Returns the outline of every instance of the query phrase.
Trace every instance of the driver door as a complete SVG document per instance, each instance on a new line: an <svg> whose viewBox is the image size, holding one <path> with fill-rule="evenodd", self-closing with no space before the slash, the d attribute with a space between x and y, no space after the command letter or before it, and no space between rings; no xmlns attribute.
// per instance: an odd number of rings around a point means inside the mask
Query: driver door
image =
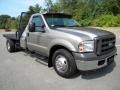
<svg viewBox="0 0 120 90"><path fill-rule="evenodd" d="M38 16L33 16L31 22L29 23L35 23L35 28L34 32L30 32L29 30L27 37L27 46L29 50L33 51L37 51L40 46L39 46L41 34L43 34L43 30L42 25L44 25L44 23L40 15L36 15ZM40 49L39 48L39 50L40 50Z"/></svg>

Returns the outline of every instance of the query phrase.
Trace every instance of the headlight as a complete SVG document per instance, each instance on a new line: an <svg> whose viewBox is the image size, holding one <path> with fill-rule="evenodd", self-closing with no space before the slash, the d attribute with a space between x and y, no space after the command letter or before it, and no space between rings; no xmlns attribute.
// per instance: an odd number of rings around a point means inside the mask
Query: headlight
<svg viewBox="0 0 120 90"><path fill-rule="evenodd" d="M79 47L79 51L82 52L93 52L94 50L94 41L82 41L84 42L80 42Z"/></svg>

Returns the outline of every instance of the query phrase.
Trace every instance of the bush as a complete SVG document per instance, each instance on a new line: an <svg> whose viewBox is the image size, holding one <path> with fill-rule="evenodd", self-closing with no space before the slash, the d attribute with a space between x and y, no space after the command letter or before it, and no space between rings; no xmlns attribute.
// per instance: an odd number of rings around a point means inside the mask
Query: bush
<svg viewBox="0 0 120 90"><path fill-rule="evenodd" d="M115 16L113 15L103 15L99 17L94 20L93 19L92 25L96 26L105 27L115 27L120 26L120 15Z"/></svg>
<svg viewBox="0 0 120 90"><path fill-rule="evenodd" d="M85 20L80 20L79 22L81 26L87 26L91 25L92 20L90 19L83 19Z"/></svg>

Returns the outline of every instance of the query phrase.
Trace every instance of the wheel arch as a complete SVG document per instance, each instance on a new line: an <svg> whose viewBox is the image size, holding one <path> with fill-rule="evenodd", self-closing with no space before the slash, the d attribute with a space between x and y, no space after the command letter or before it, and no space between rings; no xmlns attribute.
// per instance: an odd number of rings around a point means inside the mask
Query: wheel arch
<svg viewBox="0 0 120 90"><path fill-rule="evenodd" d="M52 57L55 51L59 49L64 49L70 52L71 54L72 50L67 47L63 45L58 44L53 46L52 46L49 52L49 56L48 67L52 67L53 66L52 61Z"/></svg>

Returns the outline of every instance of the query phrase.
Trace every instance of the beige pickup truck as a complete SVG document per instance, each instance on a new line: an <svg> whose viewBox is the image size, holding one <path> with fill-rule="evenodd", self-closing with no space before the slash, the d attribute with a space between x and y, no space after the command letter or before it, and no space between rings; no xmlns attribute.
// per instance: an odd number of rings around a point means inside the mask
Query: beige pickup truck
<svg viewBox="0 0 120 90"><path fill-rule="evenodd" d="M27 49L28 50L32 52L35 52L43 56L48 58L48 66L51 67L53 66L58 75L62 76L67 78L73 76L76 72L77 70L84 71L92 70L101 68L106 66L113 62L116 54L116 46L115 48L116 36L112 33L110 32L97 29L80 27L80 25L73 19L71 15L60 13L36 13L38 14L33 14L25 25L24 29L22 26L22 19L25 15L21 16L20 24L19 27L18 31L14 34L5 34L2 36L6 37L7 41L6 43L7 49L9 52L13 52L17 50L17 48Z"/></svg>

